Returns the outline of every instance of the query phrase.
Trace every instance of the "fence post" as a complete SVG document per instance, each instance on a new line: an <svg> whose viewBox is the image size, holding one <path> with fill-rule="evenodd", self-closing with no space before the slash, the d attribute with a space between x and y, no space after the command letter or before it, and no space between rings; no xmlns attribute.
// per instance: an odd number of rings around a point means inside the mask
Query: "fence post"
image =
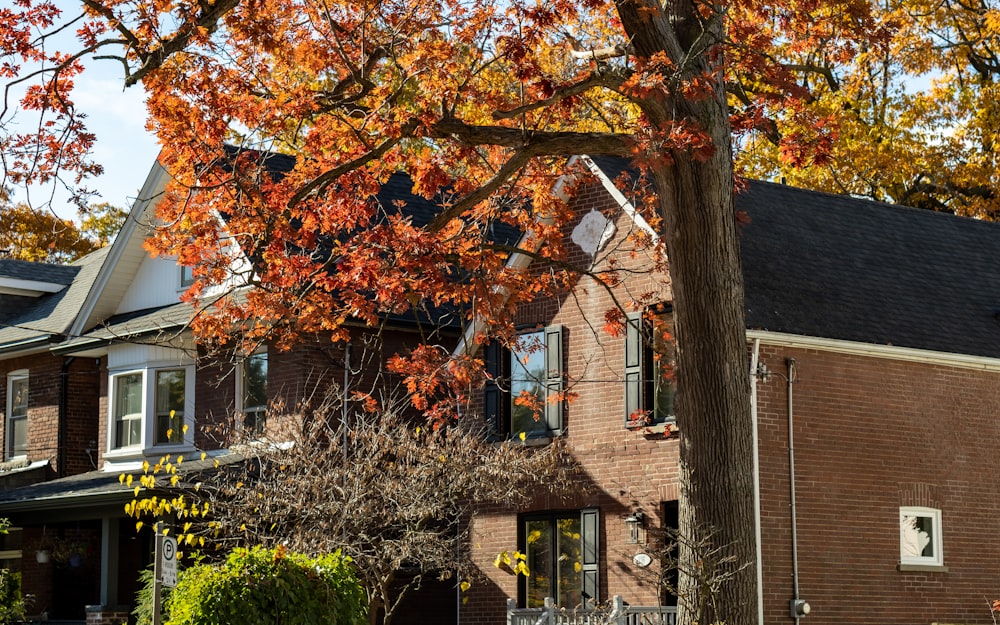
<svg viewBox="0 0 1000 625"><path fill-rule="evenodd" d="M513 625L513 611L516 607L517 604L515 600L511 598L507 598L506 603L506 614L507 616L506 621L507 625Z"/></svg>
<svg viewBox="0 0 1000 625"><path fill-rule="evenodd" d="M549 625L555 625L556 621L555 616L555 600L551 597L545 597L544 602L544 609L546 617L546 623Z"/></svg>
<svg viewBox="0 0 1000 625"><path fill-rule="evenodd" d="M623 598L619 595L613 595L613 612L616 616L616 625L626 625L626 618Z"/></svg>

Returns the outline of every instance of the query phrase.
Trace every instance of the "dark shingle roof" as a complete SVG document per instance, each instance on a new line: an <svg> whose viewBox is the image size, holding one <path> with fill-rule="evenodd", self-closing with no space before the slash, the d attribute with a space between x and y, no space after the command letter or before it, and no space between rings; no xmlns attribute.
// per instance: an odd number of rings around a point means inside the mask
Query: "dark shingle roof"
<svg viewBox="0 0 1000 625"><path fill-rule="evenodd" d="M71 284L79 268L71 265L59 265L10 259L0 259L0 277L4 277L66 285Z"/></svg>
<svg viewBox="0 0 1000 625"><path fill-rule="evenodd" d="M737 207L747 212L751 221L742 234L741 243L746 285L747 327L810 336L1000 358L1000 224L754 181L737 199Z"/></svg>
<svg viewBox="0 0 1000 625"><path fill-rule="evenodd" d="M1000 224L756 181L736 197L736 208L748 215L750 223L741 229L741 248L745 281L747 328L791 334L987 357L1000 358ZM594 158L595 163L612 179L630 169L622 159Z"/></svg>
<svg viewBox="0 0 1000 625"><path fill-rule="evenodd" d="M9 298L5 303L6 309L0 312L0 351L15 349L29 341L43 340L66 332L78 313L106 257L109 248L105 247L92 253L70 265L60 266L45 265L46 270L58 268L61 278L68 286L58 292L35 298Z"/></svg>

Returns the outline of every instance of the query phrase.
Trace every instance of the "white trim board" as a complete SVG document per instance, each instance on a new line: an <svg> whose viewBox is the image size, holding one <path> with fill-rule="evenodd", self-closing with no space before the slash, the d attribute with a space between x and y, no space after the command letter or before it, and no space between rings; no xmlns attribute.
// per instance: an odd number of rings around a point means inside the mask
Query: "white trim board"
<svg viewBox="0 0 1000 625"><path fill-rule="evenodd" d="M762 344L785 347L823 351L846 354L956 367L987 371L1000 372L1000 358L995 358L886 345L862 343L845 340L806 336L759 330L747 330L746 335L748 342L759 338Z"/></svg>

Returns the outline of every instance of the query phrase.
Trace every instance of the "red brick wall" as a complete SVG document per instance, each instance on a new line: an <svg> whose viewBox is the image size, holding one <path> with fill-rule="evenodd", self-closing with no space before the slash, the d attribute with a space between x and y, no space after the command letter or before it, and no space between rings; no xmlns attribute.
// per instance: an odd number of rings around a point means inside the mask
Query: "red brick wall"
<svg viewBox="0 0 1000 625"><path fill-rule="evenodd" d="M624 387L624 337L611 336L603 330L605 312L614 307L613 298L591 278L581 277L570 293L524 305L519 311L518 322L527 325L563 325L566 386L575 396L564 410L564 436L586 473L586 483L568 485L569 497L564 500L553 497L542 498L521 512L599 507L601 512L600 573L600 600L605 601L617 594L633 605L658 605L657 592L643 581L645 572L633 566L632 558L644 546L626 544L627 527L623 519L638 510L647 516L646 528L661 528L662 501L677 500L677 440L625 428ZM460 611L463 625L502 623L507 596L517 598L517 578L492 566L497 553L517 549L517 511L485 510L475 520L470 543L473 557L486 581L472 586ZM601 187L594 185L579 190L577 218L567 226L568 233L592 207L615 219L618 230L612 241L598 255L597 269L608 269L611 256L628 282L613 289L617 300L627 305L633 300L670 301L669 283L663 275L648 272L649 259L642 253L633 258L629 234L635 228ZM592 259L567 238L565 246L568 261L587 267ZM640 542L652 539L652 533L644 532ZM631 266L638 273L626 273Z"/></svg>
<svg viewBox="0 0 1000 625"><path fill-rule="evenodd" d="M14 371L27 370L29 378L28 437L28 457L30 461L48 460L53 471L59 471L58 434L60 405L64 363L68 364L65 380L67 387L66 404L65 475L90 471L93 466L85 451L94 439L98 413L97 366L94 359L86 358L70 359L44 353L5 360L0 365L0 431L4 452L6 447L7 375Z"/></svg>
<svg viewBox="0 0 1000 625"><path fill-rule="evenodd" d="M997 477L1000 472L996 443L1000 434L1000 373L807 350L796 350L762 346L761 357L771 371L787 374L785 358L795 358L797 375L793 390L795 472L801 596L812 604L809 623L992 623L986 600L1000 596L1000 546L994 538L1000 533L1000 517L997 513ZM787 621L792 590L788 455L787 383L778 375L758 386L761 453L766 623ZM899 506L928 505L942 509L944 563L948 572L899 572Z"/></svg>

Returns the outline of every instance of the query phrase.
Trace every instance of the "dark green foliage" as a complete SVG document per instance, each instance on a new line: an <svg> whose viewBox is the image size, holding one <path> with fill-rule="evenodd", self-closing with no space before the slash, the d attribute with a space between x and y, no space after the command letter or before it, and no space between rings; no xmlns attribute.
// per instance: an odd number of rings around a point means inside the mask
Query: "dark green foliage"
<svg viewBox="0 0 1000 625"><path fill-rule="evenodd" d="M366 599L349 559L341 556L339 552L315 558L288 552L280 547L274 550L257 547L250 550L238 549L231 553L223 564L200 564L187 568L180 573L177 586L165 602L165 625L351 625L364 623Z"/></svg>
<svg viewBox="0 0 1000 625"><path fill-rule="evenodd" d="M0 569L0 625L6 625L24 620L27 606L26 600L21 591L21 573L13 572L8 569Z"/></svg>

